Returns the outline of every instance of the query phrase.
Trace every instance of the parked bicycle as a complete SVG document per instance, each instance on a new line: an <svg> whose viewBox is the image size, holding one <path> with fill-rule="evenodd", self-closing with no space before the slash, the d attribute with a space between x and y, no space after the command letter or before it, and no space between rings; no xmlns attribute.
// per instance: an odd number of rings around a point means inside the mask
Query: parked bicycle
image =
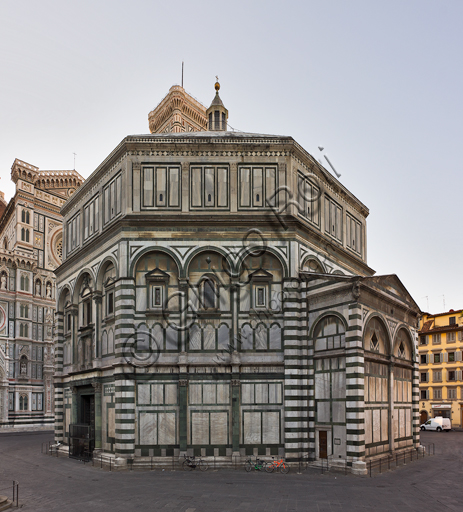
<svg viewBox="0 0 463 512"><path fill-rule="evenodd" d="M201 459L196 459L196 457L194 456L190 456L184 455L183 469L186 471L190 471L196 469L198 466L201 471L206 471L208 468L208 464L205 460Z"/></svg>
<svg viewBox="0 0 463 512"><path fill-rule="evenodd" d="M267 464L265 470L269 473L273 472L275 470L285 474L289 472L290 469L288 465L281 458L279 461L275 461L273 456L272 456L273 462Z"/></svg>
<svg viewBox="0 0 463 512"><path fill-rule="evenodd" d="M245 463L245 468L246 472L250 472L253 469L257 471L265 470L267 465L267 462L256 458L256 461L254 462L250 459L248 459Z"/></svg>

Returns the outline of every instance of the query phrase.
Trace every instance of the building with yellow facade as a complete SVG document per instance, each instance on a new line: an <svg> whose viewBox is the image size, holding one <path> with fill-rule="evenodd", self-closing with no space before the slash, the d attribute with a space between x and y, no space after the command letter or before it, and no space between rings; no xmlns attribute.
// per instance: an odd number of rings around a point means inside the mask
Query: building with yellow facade
<svg viewBox="0 0 463 512"><path fill-rule="evenodd" d="M463 309L432 315L424 312L421 322L419 334L420 382L420 420L421 424L431 417L441 416L451 419L452 427L463 426L462 350L463 346Z"/></svg>

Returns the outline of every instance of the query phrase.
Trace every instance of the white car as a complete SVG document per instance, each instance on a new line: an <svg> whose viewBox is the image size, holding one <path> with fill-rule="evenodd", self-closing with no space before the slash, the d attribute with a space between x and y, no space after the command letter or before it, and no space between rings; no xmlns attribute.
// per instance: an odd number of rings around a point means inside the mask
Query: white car
<svg viewBox="0 0 463 512"><path fill-rule="evenodd" d="M425 423L420 426L421 430L445 431L447 432L451 430L451 423L449 418L436 417L430 419Z"/></svg>

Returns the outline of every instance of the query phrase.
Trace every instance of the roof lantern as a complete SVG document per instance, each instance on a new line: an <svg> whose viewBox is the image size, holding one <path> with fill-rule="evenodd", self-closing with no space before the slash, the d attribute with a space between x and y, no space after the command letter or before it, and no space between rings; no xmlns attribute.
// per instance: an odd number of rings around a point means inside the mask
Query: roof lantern
<svg viewBox="0 0 463 512"><path fill-rule="evenodd" d="M219 95L220 85L218 81L218 77L216 77L217 81L216 80L215 86L216 94L210 106L207 110L206 113L208 121L208 131L227 131L228 119L228 110L225 108Z"/></svg>

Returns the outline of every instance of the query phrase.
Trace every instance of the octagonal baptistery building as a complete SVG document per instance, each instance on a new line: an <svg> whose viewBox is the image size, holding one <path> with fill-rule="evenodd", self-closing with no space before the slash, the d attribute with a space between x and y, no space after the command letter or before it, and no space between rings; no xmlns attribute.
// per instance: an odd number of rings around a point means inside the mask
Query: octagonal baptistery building
<svg viewBox="0 0 463 512"><path fill-rule="evenodd" d="M71 455L78 457L93 451L123 467L129 459L136 465L182 459L184 454L197 455L225 463L243 461L250 456L283 457L290 463L328 459L330 464L345 465L355 473L364 473L368 458L419 446L417 339L419 308L396 275L375 276L366 259L366 207L291 137L228 131L228 114L216 86L216 94L208 110L178 86L172 87L165 99L149 114L151 134L127 136L64 205L64 261L58 269L55 390L56 440L70 446Z"/></svg>

